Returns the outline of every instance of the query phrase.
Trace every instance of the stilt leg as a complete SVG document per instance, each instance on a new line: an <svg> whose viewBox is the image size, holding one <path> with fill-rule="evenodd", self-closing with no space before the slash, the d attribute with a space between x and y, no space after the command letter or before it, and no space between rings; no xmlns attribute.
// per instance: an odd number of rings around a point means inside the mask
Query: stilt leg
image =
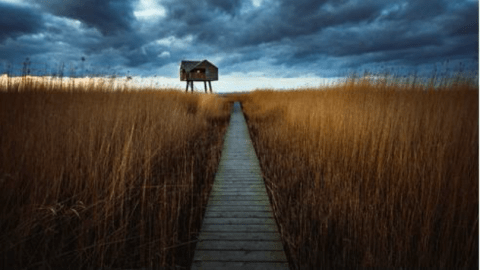
<svg viewBox="0 0 480 270"><path fill-rule="evenodd" d="M186 86L186 92L188 92L189 82L190 81L187 81Z"/></svg>
<svg viewBox="0 0 480 270"><path fill-rule="evenodd" d="M210 93L212 93L212 90L211 81L208 81L210 90Z"/></svg>
<svg viewBox="0 0 480 270"><path fill-rule="evenodd" d="M206 81L204 81L205 93L207 93L207 86Z"/></svg>

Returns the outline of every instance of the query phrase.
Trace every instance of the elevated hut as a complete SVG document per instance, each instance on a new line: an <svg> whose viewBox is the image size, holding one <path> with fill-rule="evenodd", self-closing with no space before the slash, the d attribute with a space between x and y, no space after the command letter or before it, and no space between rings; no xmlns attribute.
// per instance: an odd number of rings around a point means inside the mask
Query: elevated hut
<svg viewBox="0 0 480 270"><path fill-rule="evenodd" d="M207 92L207 81L209 85L210 91L211 93L212 91L211 81L218 81L218 68L207 60L199 61L187 61L185 60L181 62L180 71L180 81L187 81L186 92L188 92L189 85L191 86L191 90L193 93L193 81L203 81L205 86L205 92Z"/></svg>

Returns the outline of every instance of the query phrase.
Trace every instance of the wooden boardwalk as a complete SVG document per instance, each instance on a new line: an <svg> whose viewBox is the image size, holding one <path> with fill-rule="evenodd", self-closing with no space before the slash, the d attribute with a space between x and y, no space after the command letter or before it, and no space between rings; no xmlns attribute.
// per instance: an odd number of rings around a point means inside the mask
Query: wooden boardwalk
<svg viewBox="0 0 480 270"><path fill-rule="evenodd" d="M220 162L211 193L195 252L192 269L289 269L288 264L280 237L263 181L258 160L248 133L248 129L239 103L235 102L229 126L226 133Z"/></svg>

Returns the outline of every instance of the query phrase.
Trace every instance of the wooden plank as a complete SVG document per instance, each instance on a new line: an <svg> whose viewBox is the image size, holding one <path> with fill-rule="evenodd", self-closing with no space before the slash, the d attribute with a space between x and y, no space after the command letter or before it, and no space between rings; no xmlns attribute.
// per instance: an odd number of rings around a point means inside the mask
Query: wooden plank
<svg viewBox="0 0 480 270"><path fill-rule="evenodd" d="M222 262L200 261L195 261L191 269L200 270L206 269L211 270L246 270L244 269L251 270L289 270L288 263L282 262Z"/></svg>
<svg viewBox="0 0 480 270"><path fill-rule="evenodd" d="M216 178L220 181L226 181L245 180L252 180L260 182L263 182L262 177L257 174L253 172L246 174L248 173L235 173L227 172L224 172L216 174Z"/></svg>
<svg viewBox="0 0 480 270"><path fill-rule="evenodd" d="M237 191L224 191L226 190L220 191L222 190L218 190L216 191L212 191L210 192L210 196L254 196L259 195L257 196L266 195L264 190L249 191L251 192L240 191L236 190Z"/></svg>
<svg viewBox="0 0 480 270"><path fill-rule="evenodd" d="M224 181L219 180L219 182L214 184L213 188L214 187L226 187L224 186L231 187L249 187L260 188L265 187L265 184L263 183L258 183L258 181L253 181L249 179L244 181L243 181L240 179L236 180L232 180Z"/></svg>
<svg viewBox="0 0 480 270"><path fill-rule="evenodd" d="M255 201L259 200L264 201L262 200L269 201L269 199L267 195L261 193L257 195L211 195L209 199L209 200L213 201L214 200L219 200L224 201L222 200L239 201Z"/></svg>
<svg viewBox="0 0 480 270"><path fill-rule="evenodd" d="M211 240L205 240L197 243L196 249L201 250L243 250L260 251L264 250L265 251L269 250L274 251L283 251L283 246L281 241L247 241Z"/></svg>
<svg viewBox="0 0 480 270"><path fill-rule="evenodd" d="M220 186L224 186L225 184L241 186L255 186L262 187L264 186L264 182L262 181L261 183L260 181L249 178L247 179L237 179L231 178L227 180L224 180L220 179L212 186L215 187Z"/></svg>
<svg viewBox="0 0 480 270"><path fill-rule="evenodd" d="M212 188L212 190L235 190L250 191L248 190L255 191L265 191L266 189L264 185L257 185L233 186L223 185L225 186L219 185L214 185Z"/></svg>
<svg viewBox="0 0 480 270"><path fill-rule="evenodd" d="M260 183L264 182L263 181L262 177L258 175L255 175L252 171L252 174L242 174L224 173L218 174L215 176L216 178L219 182L226 181L241 181L245 180L256 181Z"/></svg>
<svg viewBox="0 0 480 270"><path fill-rule="evenodd" d="M264 232L276 232L277 230L276 226L272 226L272 224L259 225L253 224L252 225L248 224L231 225L223 224L219 225L213 224L203 223L202 227L202 231L209 232Z"/></svg>
<svg viewBox="0 0 480 270"><path fill-rule="evenodd" d="M256 218L237 218L217 217L206 217L204 220L203 224L220 225L239 225L243 224L252 225L274 225L276 224L274 219L270 219L262 217Z"/></svg>
<svg viewBox="0 0 480 270"><path fill-rule="evenodd" d="M264 250L262 251L232 251L226 250L222 251L212 250L196 250L194 257L194 261L237 261L252 262L286 262L286 258L285 254L283 250L279 251Z"/></svg>
<svg viewBox="0 0 480 270"><path fill-rule="evenodd" d="M261 188L243 187L236 188L230 187L216 187L212 188L212 192L216 193L217 194L223 193L224 194L234 192L241 192L245 193L258 192L263 192L265 195L266 191L266 188Z"/></svg>
<svg viewBox="0 0 480 270"><path fill-rule="evenodd" d="M253 171L248 173L242 172L220 172L215 175L218 179L220 181L226 179L247 179L256 180L260 182L262 182L262 177L255 172Z"/></svg>
<svg viewBox="0 0 480 270"><path fill-rule="evenodd" d="M214 188L219 189L226 188L233 189L237 188L242 189L265 189L265 185L263 184L250 184L247 182L245 183L237 183L227 184L229 183L223 184L218 184L213 187Z"/></svg>
<svg viewBox="0 0 480 270"><path fill-rule="evenodd" d="M223 182L225 181L220 181L217 183L215 183L213 187L249 187L260 188L265 187L265 184L264 183L260 183L257 181L238 181L230 180L230 181Z"/></svg>
<svg viewBox="0 0 480 270"><path fill-rule="evenodd" d="M251 159L246 158L244 159L239 159L234 156L225 156L225 161L220 163L219 165L223 165L225 167L220 168L217 172L218 173L229 173L227 172L242 174L247 174L259 172L261 171L261 168L259 164L252 163ZM231 165L236 166L240 169L242 169L243 170L238 170L232 169L235 167L228 167L225 165ZM246 154L241 154L244 155L248 155Z"/></svg>
<svg viewBox="0 0 480 270"><path fill-rule="evenodd" d="M250 201L228 200L210 200L208 203L207 207L214 206L263 206L269 206L270 204L271 203L267 200L254 200Z"/></svg>
<svg viewBox="0 0 480 270"><path fill-rule="evenodd" d="M252 240L263 241L277 241L281 238L278 232L212 232L202 231L199 236L199 240L239 240L248 241Z"/></svg>
<svg viewBox="0 0 480 270"><path fill-rule="evenodd" d="M211 206L207 208L208 210L213 211L221 211L226 212L224 211L235 212L250 212L248 211L254 212L258 211L271 212L271 208L268 204L268 206L264 205L256 206L230 206L214 205L216 206Z"/></svg>
<svg viewBox="0 0 480 270"><path fill-rule="evenodd" d="M273 216L271 212L220 212L208 211L205 214L205 219L208 218L258 218L273 219Z"/></svg>

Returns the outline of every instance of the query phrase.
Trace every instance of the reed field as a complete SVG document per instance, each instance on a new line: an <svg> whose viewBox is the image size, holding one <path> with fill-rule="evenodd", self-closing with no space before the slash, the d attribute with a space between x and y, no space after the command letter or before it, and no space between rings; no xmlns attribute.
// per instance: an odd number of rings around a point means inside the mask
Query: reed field
<svg viewBox="0 0 480 270"><path fill-rule="evenodd" d="M322 269L372 267L466 269L478 269L478 146L478 85L457 82L434 89L413 84L405 85L362 79L324 88L281 92L261 90L239 96L261 166L291 269Z"/></svg>
<svg viewBox="0 0 480 270"><path fill-rule="evenodd" d="M130 89L125 87L114 91L108 82L77 84L65 81L57 82L40 78L35 79L24 77L23 81L4 78L0 88L0 269L130 269L141 268L160 269L186 269L190 266L196 237L201 225L202 217L221 152L223 134L229 121L231 104L227 100L214 95L192 94L170 89Z"/></svg>

